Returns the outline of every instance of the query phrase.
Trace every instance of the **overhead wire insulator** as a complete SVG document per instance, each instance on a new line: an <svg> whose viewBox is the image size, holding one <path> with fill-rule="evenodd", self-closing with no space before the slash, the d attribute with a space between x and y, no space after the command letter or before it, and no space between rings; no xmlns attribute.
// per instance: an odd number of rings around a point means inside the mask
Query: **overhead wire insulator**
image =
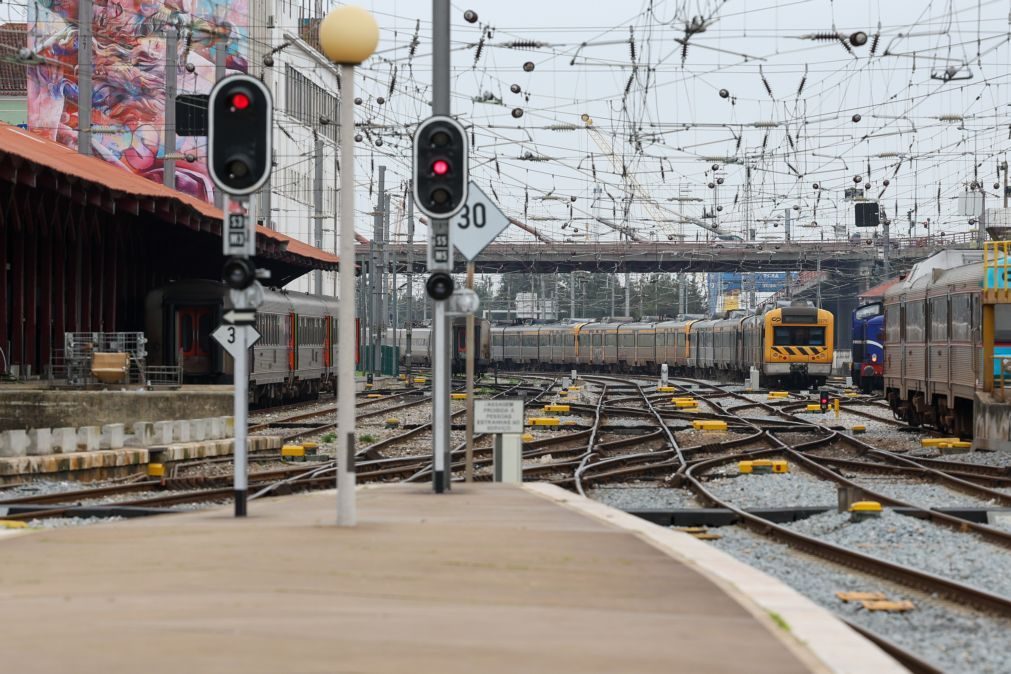
<svg viewBox="0 0 1011 674"><path fill-rule="evenodd" d="M805 86L808 73L808 67L809 66L805 65L805 71L800 81L796 95L796 99L800 97L803 91Z"/></svg>
<svg viewBox="0 0 1011 674"><path fill-rule="evenodd" d="M629 31L630 35L629 38L630 54L631 62L634 64L637 58L635 42L634 34L634 30L632 26L629 26Z"/></svg>
<svg viewBox="0 0 1011 674"><path fill-rule="evenodd" d="M759 69L760 76L764 86L769 96L775 101L775 97L771 88L771 86L764 74L764 72L760 64Z"/></svg>
<svg viewBox="0 0 1011 674"><path fill-rule="evenodd" d="M880 33L875 33L872 39L871 47L869 51L870 56L874 56L876 53L880 38Z"/></svg>
<svg viewBox="0 0 1011 674"><path fill-rule="evenodd" d="M483 35L477 44L474 60L472 68L475 68L482 54L485 41Z"/></svg>

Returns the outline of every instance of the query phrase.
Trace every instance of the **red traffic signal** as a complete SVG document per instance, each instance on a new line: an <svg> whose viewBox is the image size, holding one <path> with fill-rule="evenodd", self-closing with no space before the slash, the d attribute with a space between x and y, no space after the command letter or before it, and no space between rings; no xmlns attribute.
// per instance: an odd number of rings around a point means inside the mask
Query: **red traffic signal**
<svg viewBox="0 0 1011 674"><path fill-rule="evenodd" d="M272 102L270 92L262 82L248 75L233 75L220 80L210 92L208 100L208 166L210 177L222 192L237 196L247 195L262 187L270 175L272 167Z"/></svg>
<svg viewBox="0 0 1011 674"><path fill-rule="evenodd" d="M829 404L829 392L824 390L820 392L820 403L821 411L823 412L827 411Z"/></svg>
<svg viewBox="0 0 1011 674"><path fill-rule="evenodd" d="M415 132L413 152L413 187L416 205L421 212L433 219L447 219L459 212L466 202L468 191L468 138L463 126L456 120L447 116L433 116L423 121Z"/></svg>
<svg viewBox="0 0 1011 674"><path fill-rule="evenodd" d="M244 111L252 105L252 100L249 94L242 91L238 91L231 96L229 103L233 111Z"/></svg>

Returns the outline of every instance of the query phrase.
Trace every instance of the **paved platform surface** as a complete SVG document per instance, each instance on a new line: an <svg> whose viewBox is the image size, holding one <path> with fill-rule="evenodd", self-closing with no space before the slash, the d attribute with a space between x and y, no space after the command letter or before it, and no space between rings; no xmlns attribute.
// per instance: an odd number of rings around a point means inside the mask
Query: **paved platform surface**
<svg viewBox="0 0 1011 674"><path fill-rule="evenodd" d="M787 647L785 637L705 577L637 536L517 487L501 485L459 486L450 495L434 496L423 486L390 486L360 491L360 525L352 530L334 527L335 493L319 493L251 503L249 519L234 521L228 509L81 528L37 532L0 540L0 630L4 633L3 672L201 673L467 672L622 673L626 672L788 674L822 671Z"/></svg>

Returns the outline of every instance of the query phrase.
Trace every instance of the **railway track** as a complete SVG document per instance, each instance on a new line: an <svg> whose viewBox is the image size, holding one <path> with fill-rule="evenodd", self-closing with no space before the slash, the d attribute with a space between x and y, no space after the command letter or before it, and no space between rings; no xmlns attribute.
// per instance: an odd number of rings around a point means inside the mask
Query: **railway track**
<svg viewBox="0 0 1011 674"><path fill-rule="evenodd" d="M1011 599L1003 595L801 533L750 512L708 488L709 474L745 458L784 457L794 466L832 484L849 487L888 506L901 507L923 519L959 533L1011 549L1011 532L881 493L861 482L861 475L882 475L932 484L978 499L1011 507L1011 494L998 491L1011 486L1011 468L909 456L889 451L797 414L810 401L797 397L775 405L724 386L687 378L672 378L677 395L690 395L698 401L699 411L687 412L670 407L670 393L655 393L652 382L609 375L583 375L581 379L587 392L582 400L570 402L571 427L523 444L525 479L546 480L584 494L599 486L639 481L663 487L688 489L700 500L732 512L740 523L758 534L829 562L985 613L1011 618ZM231 476L138 481L121 485L0 501L39 505L39 510L17 515L16 520L59 516L71 511L73 502L137 496L117 501L120 506L154 508L231 499ZM431 452L414 449L432 429L429 421L359 448L355 454L358 481L423 481L431 476ZM335 462L273 467L250 474L250 491L254 498L334 486ZM559 388L554 375L520 374L520 383L501 386L496 395L526 394L529 404L545 401ZM914 671L933 674L937 668L879 634L867 633ZM486 438L477 435L474 452L475 480L490 480L493 451ZM692 419L725 420L729 432L718 441L707 440L691 430ZM398 402L402 396L384 399L388 406L371 411L378 403L363 404L359 419L411 407L426 400ZM463 476L465 444L457 443L452 449L449 463L455 479ZM293 441L333 424L292 431L288 438ZM899 428L901 422L874 416Z"/></svg>

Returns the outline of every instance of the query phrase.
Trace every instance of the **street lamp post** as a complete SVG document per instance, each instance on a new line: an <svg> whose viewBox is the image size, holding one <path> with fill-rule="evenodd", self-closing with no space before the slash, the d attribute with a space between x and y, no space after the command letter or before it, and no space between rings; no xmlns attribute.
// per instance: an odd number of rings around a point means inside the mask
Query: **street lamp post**
<svg viewBox="0 0 1011 674"><path fill-rule="evenodd" d="M356 522L356 476L354 466L355 444L355 323L354 280L355 259L354 190L354 68L371 56L377 46L379 35L378 26L370 13L356 6L341 6L330 12L319 25L319 39L323 53L331 60L341 66L342 82L340 105L340 205L339 286L340 298L338 314L338 399L336 452L338 499L337 522L338 526L354 526Z"/></svg>

